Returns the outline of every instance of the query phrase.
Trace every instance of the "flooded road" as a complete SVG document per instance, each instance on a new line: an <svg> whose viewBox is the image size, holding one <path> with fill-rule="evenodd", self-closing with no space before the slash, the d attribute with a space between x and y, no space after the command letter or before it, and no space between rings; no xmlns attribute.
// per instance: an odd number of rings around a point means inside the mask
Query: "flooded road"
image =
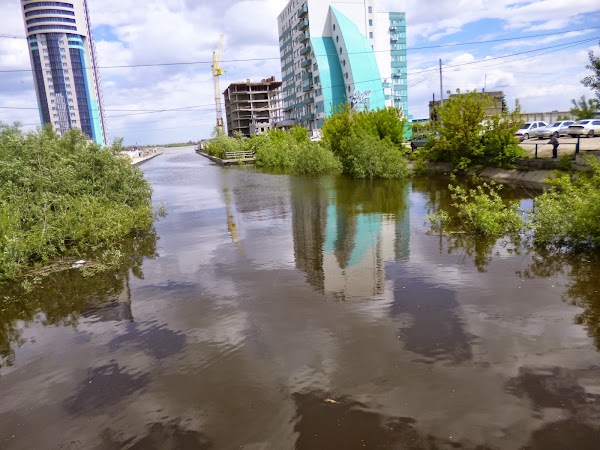
<svg viewBox="0 0 600 450"><path fill-rule="evenodd" d="M0 449L19 449L599 449L600 437L600 263L594 256L534 255L506 246L473 245L427 233L426 214L450 203L446 180L418 180L408 183L368 183L333 177L313 178L263 174L251 168L220 168L187 148L172 150L140 167L153 186L155 205L165 204L168 215L156 224L156 234L130 246L131 262L128 268L87 278L77 273L59 274L35 287L17 303L4 301L0 310ZM505 195L523 199L523 207L532 207L527 192L505 189Z"/></svg>

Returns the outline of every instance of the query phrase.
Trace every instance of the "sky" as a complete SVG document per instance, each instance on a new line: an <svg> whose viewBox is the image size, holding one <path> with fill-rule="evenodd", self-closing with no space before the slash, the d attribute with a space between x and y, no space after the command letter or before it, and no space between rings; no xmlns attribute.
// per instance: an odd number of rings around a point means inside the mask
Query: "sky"
<svg viewBox="0 0 600 450"><path fill-rule="evenodd" d="M216 121L211 67L212 53L218 42L220 33L224 34L222 91L229 83L246 80L259 81L272 75L281 80L277 27L277 17L286 4L287 0L146 0L141 8L138 0L88 0L100 67L174 63L189 64L145 67L102 68L101 75L110 141L123 136L126 145L196 141L210 136ZM428 117L428 101L440 95L438 60L443 62L443 92L461 90L504 90L509 108L519 99L523 112L568 111L573 98L593 94L579 82L587 74L588 50L600 51L600 3L596 0L534 0L377 0L376 11L405 11L407 16L409 113L415 118ZM39 127L39 117L28 52L25 39L0 37L0 122L21 122L27 131ZM18 0L0 0L0 35L25 36L25 30Z"/></svg>

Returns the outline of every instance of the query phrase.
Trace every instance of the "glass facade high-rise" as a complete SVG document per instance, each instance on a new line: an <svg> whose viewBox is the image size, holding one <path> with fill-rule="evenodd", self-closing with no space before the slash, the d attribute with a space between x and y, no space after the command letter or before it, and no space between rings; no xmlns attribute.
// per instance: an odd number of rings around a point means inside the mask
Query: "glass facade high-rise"
<svg viewBox="0 0 600 450"><path fill-rule="evenodd" d="M107 134L102 108L101 89L97 66L89 16L86 0L68 0L63 2L47 1L23 0L21 2L34 78L34 83L37 94L41 123L50 124L57 133L61 135L71 128L80 128L90 139L102 145L107 144Z"/></svg>
<svg viewBox="0 0 600 450"><path fill-rule="evenodd" d="M352 102L360 93L361 101L355 105L356 109L379 109L393 105L408 118L406 34L405 14L400 12L377 12L375 0L366 0L351 2L336 2L332 0L291 0L278 17L278 25L282 74L285 124L298 124L311 130L313 135L318 135L324 120L341 107Z"/></svg>

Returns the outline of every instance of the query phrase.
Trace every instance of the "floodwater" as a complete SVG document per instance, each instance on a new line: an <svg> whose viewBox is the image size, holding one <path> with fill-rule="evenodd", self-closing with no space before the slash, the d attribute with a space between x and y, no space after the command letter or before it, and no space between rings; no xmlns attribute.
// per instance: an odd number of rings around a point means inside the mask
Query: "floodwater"
<svg viewBox="0 0 600 450"><path fill-rule="evenodd" d="M416 180L409 183L368 183L333 177L309 178L259 173L253 168L220 168L187 148L171 150L141 167L154 188L156 205L165 204L168 215L156 224L156 234L128 245L129 267L88 278L75 271L53 276L15 299L0 302L0 449L14 449L599 449L600 445L600 261L593 255L536 255L509 243L470 242L427 233L426 214L449 204L448 180ZM505 189L504 195L521 200L524 208L532 207L531 192Z"/></svg>

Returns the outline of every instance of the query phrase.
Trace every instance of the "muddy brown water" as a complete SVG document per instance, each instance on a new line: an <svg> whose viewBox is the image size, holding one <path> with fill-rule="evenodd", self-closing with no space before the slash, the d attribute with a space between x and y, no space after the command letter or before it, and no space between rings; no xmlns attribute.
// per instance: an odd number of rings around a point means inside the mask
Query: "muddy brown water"
<svg viewBox="0 0 600 450"><path fill-rule="evenodd" d="M154 187L154 203L164 202L169 215L156 224L156 234L127 246L130 266L90 278L73 271L53 276L20 297L0 303L0 449L12 449L591 449L600 449L600 263L595 255L539 255L515 246L462 241L427 233L426 214L449 204L448 180L368 183L333 177L310 178L260 173L252 168L220 168L187 148L172 150L140 167ZM520 200L524 208L532 207L532 193L508 188L503 195Z"/></svg>

